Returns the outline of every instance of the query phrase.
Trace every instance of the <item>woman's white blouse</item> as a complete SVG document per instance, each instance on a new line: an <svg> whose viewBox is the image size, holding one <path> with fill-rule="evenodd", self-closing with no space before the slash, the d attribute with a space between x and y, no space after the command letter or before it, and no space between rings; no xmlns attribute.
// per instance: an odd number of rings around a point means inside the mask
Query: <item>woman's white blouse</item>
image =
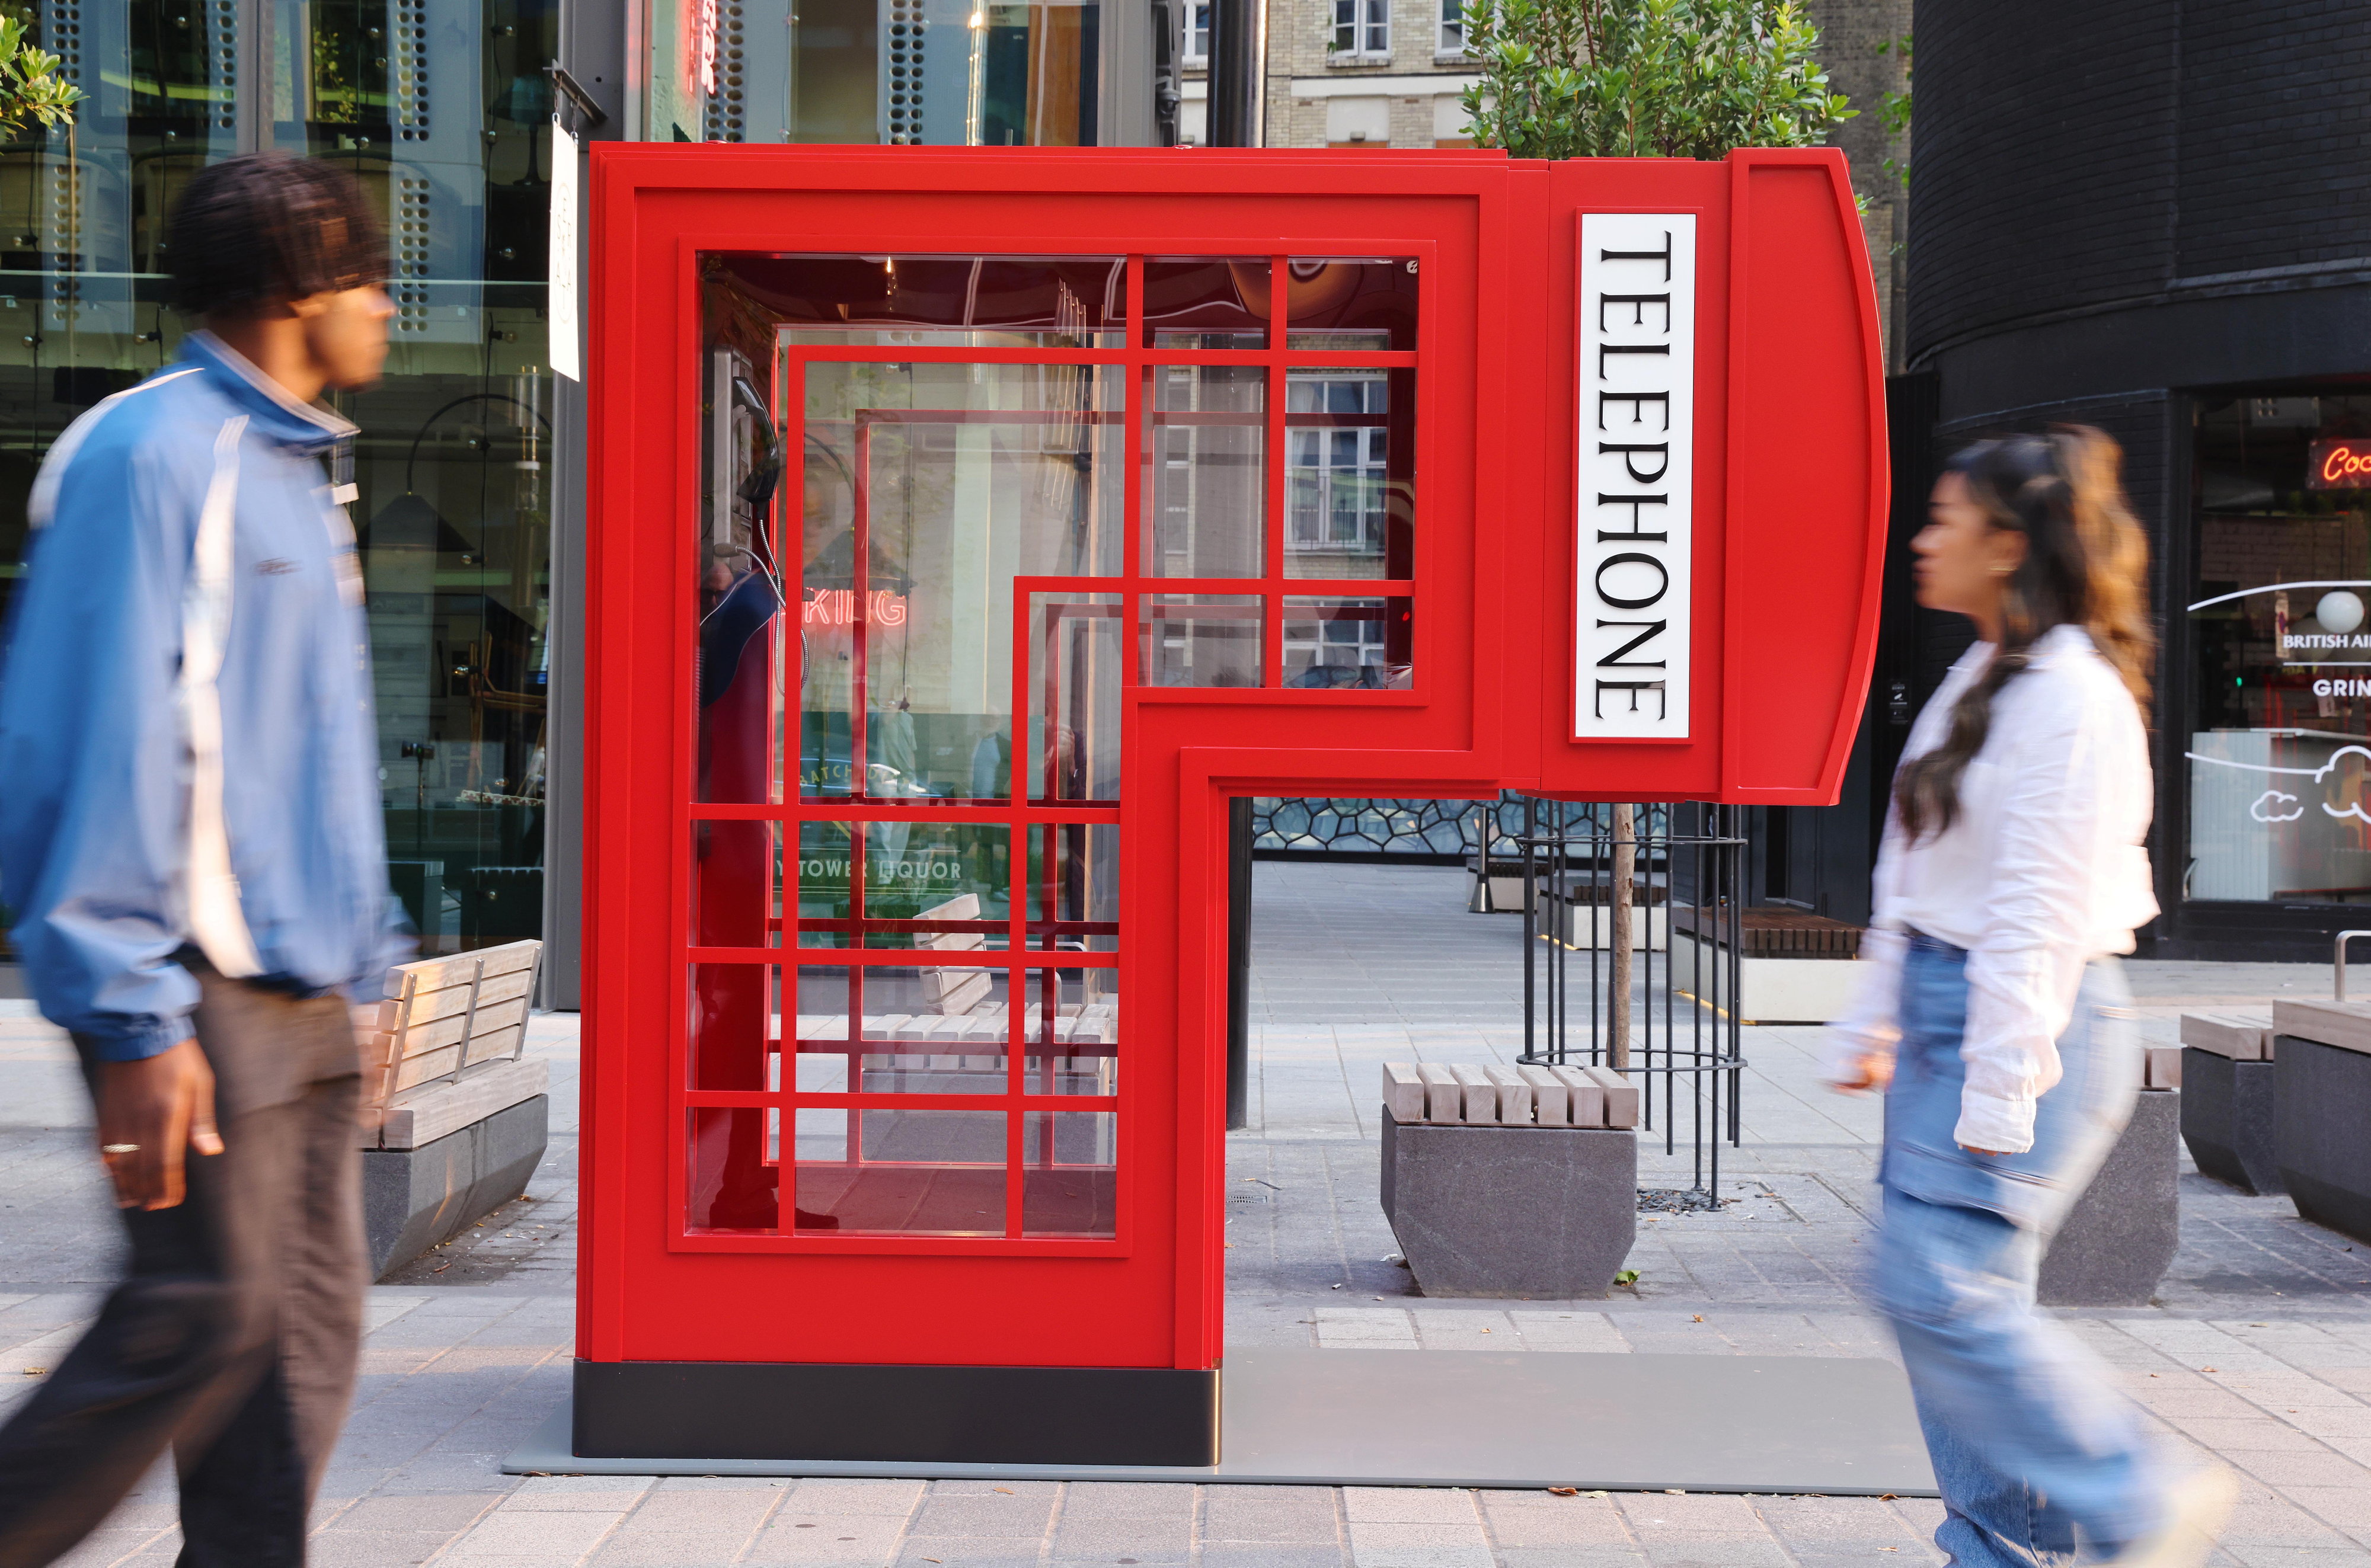
<svg viewBox="0 0 2371 1568"><path fill-rule="evenodd" d="M1854 1081L1864 1056L1890 1055L1895 1044L1904 932L1915 930L1966 950L1970 1010L1961 1050L1966 1077L1956 1141L1967 1147L2010 1153L2031 1148L2036 1102L2062 1076L2054 1041L2067 1028L2085 966L2097 956L2132 951L2134 930L2158 914L2144 841L2152 812L2152 782L2145 730L2129 690L2080 628L2062 625L2037 641L2028 668L1995 697L1987 739L1960 780L1960 813L1949 831L1910 844L1891 813L1875 874L1874 913L1852 1006L1831 1026L1825 1067L1835 1081ZM1979 642L1958 662L1918 717L1903 756L1904 763L1942 744L1955 702L1989 665L1994 646Z"/></svg>

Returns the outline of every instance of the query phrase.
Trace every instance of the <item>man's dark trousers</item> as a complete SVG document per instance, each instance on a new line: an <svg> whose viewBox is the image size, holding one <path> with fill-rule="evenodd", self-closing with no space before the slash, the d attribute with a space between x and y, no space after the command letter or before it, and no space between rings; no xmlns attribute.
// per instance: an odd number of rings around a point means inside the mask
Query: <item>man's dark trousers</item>
<svg viewBox="0 0 2371 1568"><path fill-rule="evenodd" d="M184 1539L179 1568L291 1568L303 1562L308 1510L352 1397L367 1275L361 1217L357 1053L343 997L298 998L223 977L185 955L203 991L195 1018L198 1040L214 1072L222 1155L189 1158L186 1201L166 1211L121 1211L132 1248L128 1278L110 1294L96 1323L0 1434L0 1568L48 1563L93 1530L169 1445L179 1468ZM78 1039L87 1075L94 1069L87 1043Z"/></svg>

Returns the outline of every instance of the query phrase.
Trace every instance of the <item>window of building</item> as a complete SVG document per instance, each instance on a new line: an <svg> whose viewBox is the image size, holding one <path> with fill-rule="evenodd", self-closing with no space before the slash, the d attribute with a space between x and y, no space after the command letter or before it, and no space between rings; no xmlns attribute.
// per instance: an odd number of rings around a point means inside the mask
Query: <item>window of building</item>
<svg viewBox="0 0 2371 1568"><path fill-rule="evenodd" d="M2193 900L2361 905L2371 898L2371 394L2306 396L2285 393L2203 398L2197 406L2192 509L2193 574L2187 594L2189 663L2186 762L2191 795L2183 894Z"/></svg>
<svg viewBox="0 0 2371 1568"><path fill-rule="evenodd" d="M1439 0L1439 12L1436 52L1440 56L1463 57L1467 51L1466 22L1463 0Z"/></svg>
<svg viewBox="0 0 2371 1568"><path fill-rule="evenodd" d="M1187 27L1185 50L1185 63L1189 68L1208 68L1211 26L1211 6L1198 3L1191 6Z"/></svg>
<svg viewBox="0 0 2371 1568"><path fill-rule="evenodd" d="M1331 53L1336 60L1386 61L1390 54L1390 23L1389 0L1334 0L1334 22Z"/></svg>

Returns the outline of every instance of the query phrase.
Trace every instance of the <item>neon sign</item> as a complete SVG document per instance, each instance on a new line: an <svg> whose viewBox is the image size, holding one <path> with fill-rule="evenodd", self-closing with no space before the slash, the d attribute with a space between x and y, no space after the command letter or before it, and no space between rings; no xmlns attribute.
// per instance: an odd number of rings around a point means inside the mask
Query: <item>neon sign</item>
<svg viewBox="0 0 2371 1568"><path fill-rule="evenodd" d="M2371 489L2371 439L2358 437L2316 441L2309 449L2308 489Z"/></svg>
<svg viewBox="0 0 2371 1568"><path fill-rule="evenodd" d="M855 594L850 589L817 589L803 603L803 626L849 627L855 623ZM906 596L888 590L872 590L867 596L866 617L873 625L894 627L905 624L908 616Z"/></svg>

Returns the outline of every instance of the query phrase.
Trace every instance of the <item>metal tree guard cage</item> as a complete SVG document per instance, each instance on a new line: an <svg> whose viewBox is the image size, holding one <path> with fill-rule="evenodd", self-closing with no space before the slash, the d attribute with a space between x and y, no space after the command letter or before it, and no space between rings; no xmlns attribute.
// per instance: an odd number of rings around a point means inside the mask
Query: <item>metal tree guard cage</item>
<svg viewBox="0 0 2371 1568"><path fill-rule="evenodd" d="M1643 1128L1663 1133L1666 1155L1675 1154L1681 1112L1689 1112L1695 1206L1715 1207L1721 1141L1741 1141L1741 1020L1739 1015L1745 837L1741 807L1695 804L1575 805L1525 798L1525 827L1518 839L1524 877L1524 1039L1521 1064L1604 1066L1640 1081ZM1617 864L1629 862L1628 939L1615 928ZM1626 997L1629 1028L1615 1028L1617 1008ZM1615 967L1625 961L1631 973L1625 988Z"/></svg>

